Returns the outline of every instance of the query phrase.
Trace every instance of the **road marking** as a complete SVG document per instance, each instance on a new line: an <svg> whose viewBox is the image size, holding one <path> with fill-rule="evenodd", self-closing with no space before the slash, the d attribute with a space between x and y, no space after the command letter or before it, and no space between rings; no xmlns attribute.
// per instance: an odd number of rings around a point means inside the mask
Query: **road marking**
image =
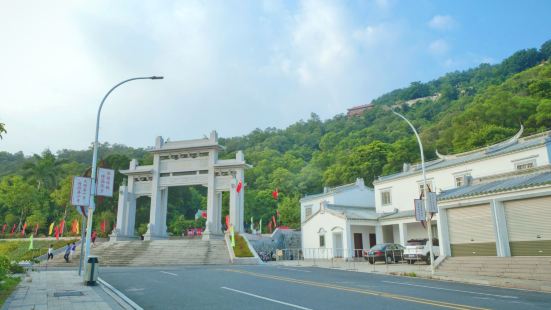
<svg viewBox="0 0 551 310"><path fill-rule="evenodd" d="M512 299L518 299L518 296L500 295L493 294L468 291L460 290L445 288L435 287L422 285L407 283L399 282L387 281L383 281L381 282L403 285L419 287L434 289L439 290L451 291L465 293L481 295L488 296L503 298Z"/></svg>
<svg viewBox="0 0 551 310"><path fill-rule="evenodd" d="M170 274L168 275L179 276L177 274L169 272L164 271L160 271L161 273Z"/></svg>
<svg viewBox="0 0 551 310"><path fill-rule="evenodd" d="M280 267L277 269L281 269L294 271L305 272L309 273L312 271L307 270L303 270L291 268Z"/></svg>
<svg viewBox="0 0 551 310"><path fill-rule="evenodd" d="M488 309L472 306L457 304L434 300L427 299L404 295L375 291L352 287L348 287L312 281L302 280L259 273L234 269L224 269L224 271L244 274L258 277L305 285L326 288L363 294L405 301L409 302L429 305L452 309L465 310L477 310Z"/></svg>
<svg viewBox="0 0 551 310"><path fill-rule="evenodd" d="M126 289L126 291L131 292L144 291L144 288L130 288Z"/></svg>
<svg viewBox="0 0 551 310"><path fill-rule="evenodd" d="M265 300L280 304L286 305L294 308L306 310L312 310L312 309L293 304L273 299L265 297L250 293L230 288L226 287L223 286L222 289L228 290L242 294L246 295Z"/></svg>

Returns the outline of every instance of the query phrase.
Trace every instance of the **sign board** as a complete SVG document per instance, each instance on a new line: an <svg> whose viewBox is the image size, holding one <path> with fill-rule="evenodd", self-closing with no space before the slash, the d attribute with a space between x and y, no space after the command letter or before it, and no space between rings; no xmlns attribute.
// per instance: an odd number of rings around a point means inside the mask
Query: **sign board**
<svg viewBox="0 0 551 310"><path fill-rule="evenodd" d="M428 198L427 204L428 210L428 212L433 213L438 213L437 202L436 192L429 192L427 196Z"/></svg>
<svg viewBox="0 0 551 310"><path fill-rule="evenodd" d="M426 219L426 213L424 208L423 201L422 199L414 199L415 217L417 221L425 221Z"/></svg>
<svg viewBox="0 0 551 310"><path fill-rule="evenodd" d="M113 195L113 187L114 181L115 171L111 169L99 168L98 171L96 196L101 196L112 197Z"/></svg>
<svg viewBox="0 0 551 310"><path fill-rule="evenodd" d="M90 206L91 188L91 178L74 176L73 180L71 196L71 204L77 206Z"/></svg>

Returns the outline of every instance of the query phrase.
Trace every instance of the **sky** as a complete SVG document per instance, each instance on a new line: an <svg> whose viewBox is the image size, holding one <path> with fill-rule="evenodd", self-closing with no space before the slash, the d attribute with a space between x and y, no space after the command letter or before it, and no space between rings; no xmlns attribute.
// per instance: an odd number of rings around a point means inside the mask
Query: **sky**
<svg viewBox="0 0 551 310"><path fill-rule="evenodd" d="M429 81L451 71L468 69L483 63L496 63L520 49L538 47L551 37L551 1L471 1L400 1L396 0L334 1L317 0L293 1L247 0L192 1L18 1L0 1L0 122L6 125L7 132L0 141L0 151L14 152L23 151L27 156L44 150L85 149L93 143L97 109L105 93L118 82L133 77L161 75L165 80L137 80L119 87L108 98L102 111L99 137L101 142L118 143L136 147L152 146L156 136L179 140L200 138L216 129L221 137L243 136L256 128L284 128L315 113L323 119L331 118L350 107L367 103L388 91L407 86L414 81Z"/></svg>

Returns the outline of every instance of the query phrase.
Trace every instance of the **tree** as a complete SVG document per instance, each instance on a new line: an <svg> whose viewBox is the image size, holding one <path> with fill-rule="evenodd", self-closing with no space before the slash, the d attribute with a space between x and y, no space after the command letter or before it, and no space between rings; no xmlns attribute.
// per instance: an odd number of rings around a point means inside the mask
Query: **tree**
<svg viewBox="0 0 551 310"><path fill-rule="evenodd" d="M31 180L37 183L37 189L40 190L43 185L49 190L55 188L57 185L58 178L60 171L60 167L63 162L57 160L54 154L52 154L50 150L45 150L41 156L35 154L32 161L28 162L24 167L25 171L25 175Z"/></svg>
<svg viewBox="0 0 551 310"><path fill-rule="evenodd" d="M0 204L6 206L9 212L15 214L19 214L19 221L18 230L26 218L34 209L37 209L41 206L39 196L38 190L25 181L21 176L13 176L4 178L0 184Z"/></svg>
<svg viewBox="0 0 551 310"><path fill-rule="evenodd" d="M279 204L280 219L280 224L284 226L288 226L291 228L300 228L300 200L299 196L292 196L290 197L284 197Z"/></svg>
<svg viewBox="0 0 551 310"><path fill-rule="evenodd" d="M0 139L2 139L3 138L2 133L7 133L6 128L5 130L5 125L4 123L0 123Z"/></svg>

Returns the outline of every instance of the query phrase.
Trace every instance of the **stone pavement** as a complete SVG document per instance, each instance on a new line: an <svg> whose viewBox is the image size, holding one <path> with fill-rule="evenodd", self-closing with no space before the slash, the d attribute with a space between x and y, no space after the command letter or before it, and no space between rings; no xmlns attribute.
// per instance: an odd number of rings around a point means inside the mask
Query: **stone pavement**
<svg viewBox="0 0 551 310"><path fill-rule="evenodd" d="M395 264L386 264L378 262L372 265L365 261L355 261L346 262L342 260L299 260L287 260L283 261L270 262L269 264L277 264L292 267L301 267L299 266L310 267L331 268L359 272L375 273L406 276L410 276L440 280L473 284L494 286L498 287L522 289L546 292L551 292L551 281L543 281L520 279L500 277L482 276L463 274L459 272L452 273L448 272L440 272L437 270L435 275L431 276L430 267L423 263L418 263L411 265L403 263Z"/></svg>
<svg viewBox="0 0 551 310"><path fill-rule="evenodd" d="M63 310L70 309L88 310L119 309L125 309L116 299L107 293L99 286L85 286L81 277L79 277L76 270L51 270L49 271L36 271L30 272L24 277L14 293L10 296L2 308L2 310L35 309L33 310L59 309ZM61 295L71 295L71 294L79 296L58 296Z"/></svg>

